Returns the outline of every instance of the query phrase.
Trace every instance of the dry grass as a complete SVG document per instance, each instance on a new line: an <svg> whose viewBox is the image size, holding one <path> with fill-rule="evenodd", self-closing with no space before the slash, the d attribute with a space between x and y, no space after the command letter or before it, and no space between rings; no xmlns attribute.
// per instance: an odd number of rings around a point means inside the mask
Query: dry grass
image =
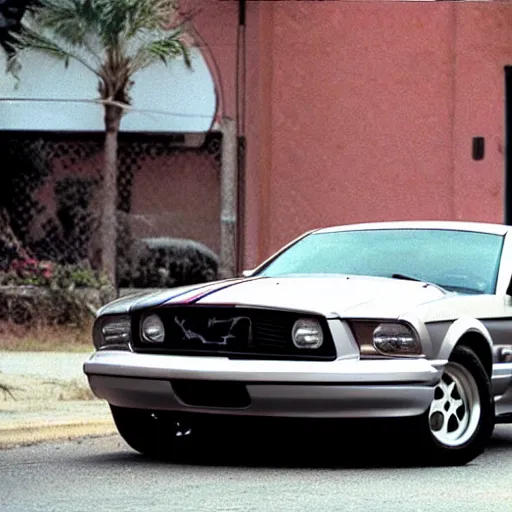
<svg viewBox="0 0 512 512"><path fill-rule="evenodd" d="M0 404L3 411L8 410L10 406L15 408L39 406L42 404L98 400L89 387L83 379L67 380L56 380L24 375L2 375L0 372Z"/></svg>
<svg viewBox="0 0 512 512"><path fill-rule="evenodd" d="M67 383L59 395L59 401L72 401L95 400L97 399L89 387L86 386L82 383L77 380Z"/></svg>
<svg viewBox="0 0 512 512"><path fill-rule="evenodd" d="M53 326L45 325L18 325L11 322L0 321L0 351L44 351L67 352L89 352L93 350L92 339L92 318L91 321L82 326L64 325L57 325Z"/></svg>
<svg viewBox="0 0 512 512"><path fill-rule="evenodd" d="M3 392L4 396L4 398L8 396L14 399L15 398L12 392L12 387L7 385L0 382L0 391Z"/></svg>

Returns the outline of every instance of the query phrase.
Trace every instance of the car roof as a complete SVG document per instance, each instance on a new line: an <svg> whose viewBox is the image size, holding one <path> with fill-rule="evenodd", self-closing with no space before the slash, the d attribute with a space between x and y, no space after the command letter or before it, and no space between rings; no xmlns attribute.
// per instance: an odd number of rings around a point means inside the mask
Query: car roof
<svg viewBox="0 0 512 512"><path fill-rule="evenodd" d="M375 230L400 229L427 229L450 230L467 231L503 235L512 230L512 226L500 224L477 222L449 221L438 221L417 220L415 221L391 221L353 224L327 227L313 231L316 233L322 233L346 231Z"/></svg>

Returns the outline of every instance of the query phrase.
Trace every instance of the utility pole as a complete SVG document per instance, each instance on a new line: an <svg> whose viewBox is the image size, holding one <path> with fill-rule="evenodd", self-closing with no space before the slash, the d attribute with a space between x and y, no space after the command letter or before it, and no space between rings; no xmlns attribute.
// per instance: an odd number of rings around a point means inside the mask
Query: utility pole
<svg viewBox="0 0 512 512"><path fill-rule="evenodd" d="M220 124L222 135L222 139L220 193L220 220L221 224L220 245L220 277L225 278L234 277L236 274L236 234L237 228L236 224L237 214L236 208L237 202L237 183L238 153L236 129L236 124L234 120L227 117L223 117Z"/></svg>
<svg viewBox="0 0 512 512"><path fill-rule="evenodd" d="M237 229L236 234L236 268L238 275L244 270L245 251L245 202L246 190L245 186L246 182L246 151L247 143L245 135L246 80L246 24L247 4L246 0L239 0L238 5L237 53L237 63L236 67L237 77L237 130L236 134L237 142L237 190L236 225Z"/></svg>

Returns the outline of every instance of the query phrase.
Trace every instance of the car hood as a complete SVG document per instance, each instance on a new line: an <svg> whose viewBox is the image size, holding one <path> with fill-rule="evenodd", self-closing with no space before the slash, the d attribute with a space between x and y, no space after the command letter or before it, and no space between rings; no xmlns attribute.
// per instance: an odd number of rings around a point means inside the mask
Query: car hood
<svg viewBox="0 0 512 512"><path fill-rule="evenodd" d="M171 300L166 303L193 302L197 304L233 304L288 309L317 313L330 317L370 318L375 317L395 318L411 310L415 306L444 298L449 293L435 286L419 282L373 277L347 276L338 276L303 277L265 278L249 278L242 280L237 280L225 285L219 284L194 296L192 300L185 295Z"/></svg>
<svg viewBox="0 0 512 512"><path fill-rule="evenodd" d="M150 291L144 290L126 295L118 298L106 304L97 311L97 316L115 314L124 314L145 308L158 306L170 300L176 300L187 297L196 295L200 292L202 294L213 289L219 289L229 285L234 282L240 282L244 280L243 278L235 278L231 279L172 288L158 289Z"/></svg>
<svg viewBox="0 0 512 512"><path fill-rule="evenodd" d="M301 311L320 314L328 317L373 318L397 318L401 315L411 311L416 306L446 298L453 295L435 286L419 282L364 276L327 276L316 276L283 277L279 278L259 277L238 278L150 292L143 292L123 297L111 302L100 309L97 315L127 313L149 307L184 304L215 305L213 304L265 307Z"/></svg>

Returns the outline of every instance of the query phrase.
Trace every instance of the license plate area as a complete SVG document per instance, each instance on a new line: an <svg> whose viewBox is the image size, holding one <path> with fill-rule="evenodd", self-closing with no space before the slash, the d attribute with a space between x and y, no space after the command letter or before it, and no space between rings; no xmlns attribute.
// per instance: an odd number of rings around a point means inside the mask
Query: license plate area
<svg viewBox="0 0 512 512"><path fill-rule="evenodd" d="M244 384L236 382L214 381L194 380L182 379L180 380L172 380L171 385L175 394L182 403L190 406L220 408L246 408L250 406L251 402L250 397Z"/></svg>

